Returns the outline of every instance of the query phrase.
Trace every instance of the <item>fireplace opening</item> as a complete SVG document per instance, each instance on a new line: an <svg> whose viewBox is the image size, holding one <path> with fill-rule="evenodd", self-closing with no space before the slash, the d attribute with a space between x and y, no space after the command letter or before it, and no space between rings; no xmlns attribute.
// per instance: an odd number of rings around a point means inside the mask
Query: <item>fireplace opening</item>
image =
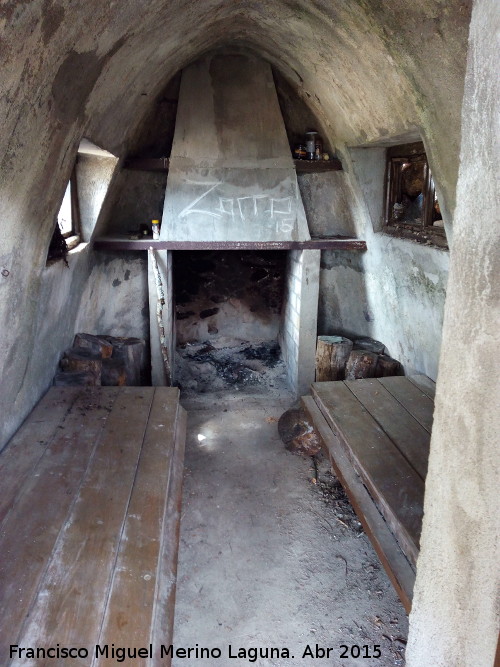
<svg viewBox="0 0 500 667"><path fill-rule="evenodd" d="M282 356L279 342L282 322L287 262L287 251L232 250L224 251L207 250L193 252L176 250L173 254L173 284L175 308L176 360L176 380L183 392L192 393L215 391L228 388L240 389L244 387L264 390L287 386L286 368Z"/></svg>

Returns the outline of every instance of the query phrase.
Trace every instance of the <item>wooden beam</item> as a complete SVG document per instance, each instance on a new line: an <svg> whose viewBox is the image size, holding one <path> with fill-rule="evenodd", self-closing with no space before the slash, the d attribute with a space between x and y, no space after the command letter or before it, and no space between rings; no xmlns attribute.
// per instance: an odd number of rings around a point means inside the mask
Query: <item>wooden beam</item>
<svg viewBox="0 0 500 667"><path fill-rule="evenodd" d="M94 243L94 248L100 250L147 250L151 247L160 250L277 250L304 249L365 251L367 247L366 241L352 238L344 238L314 239L303 241L154 241L150 238L133 240L125 238L114 238L100 237Z"/></svg>
<svg viewBox="0 0 500 667"><path fill-rule="evenodd" d="M332 158L329 160L294 160L295 167L297 173L323 173L329 171L338 171L343 169L341 161L337 158Z"/></svg>

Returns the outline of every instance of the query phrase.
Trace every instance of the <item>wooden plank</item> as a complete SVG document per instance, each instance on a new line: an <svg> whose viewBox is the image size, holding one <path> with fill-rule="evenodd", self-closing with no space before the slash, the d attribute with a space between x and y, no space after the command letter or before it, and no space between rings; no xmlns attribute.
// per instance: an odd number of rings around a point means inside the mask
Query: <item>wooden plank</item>
<svg viewBox="0 0 500 667"><path fill-rule="evenodd" d="M312 391L315 400L334 433L341 441L356 470L361 476L369 491L411 563L415 566L418 555L423 509L424 485L422 480L390 439L343 382L312 383Z"/></svg>
<svg viewBox="0 0 500 667"><path fill-rule="evenodd" d="M174 453L169 478L169 486L163 524L163 528L161 541L162 549L158 563L157 584L155 602L155 612L151 635L151 643L157 647L161 644L169 645L172 641L174 621L174 615L177 569L177 556L179 546L184 457L187 421L187 413L183 408L179 407ZM155 653L152 662L152 667L170 667L171 659L167 658L161 659L160 653Z"/></svg>
<svg viewBox="0 0 500 667"><path fill-rule="evenodd" d="M4 612L0 617L0 664L7 664L6 647L19 639L22 623L28 616L47 563L56 543L60 528L67 517L91 456L117 394L117 388L106 388L106 392L100 388L89 387L79 390L78 397L60 429L47 447L34 473L23 487L23 492L3 522L0 538L1 559L0 564L0 607ZM59 388L49 390L54 396L59 396Z"/></svg>
<svg viewBox="0 0 500 667"><path fill-rule="evenodd" d="M366 241L347 237L329 238L320 238L303 241L163 241L148 239L140 239L132 240L125 237L120 238L112 237L102 237L94 240L94 248L98 250L147 250L151 247L158 250L188 250L192 251L201 250L277 250L304 249L322 249L356 251L365 251L367 247Z"/></svg>
<svg viewBox="0 0 500 667"><path fill-rule="evenodd" d="M407 378L403 376L393 376L378 379L383 385L401 404L430 434L432 429L434 406L433 401Z"/></svg>
<svg viewBox="0 0 500 667"><path fill-rule="evenodd" d="M179 390L175 388L160 387L156 388L126 519L103 625L98 643L102 645L115 643L116 646L147 647L150 642L151 629L155 611L155 595L158 584L158 569L163 547L161 541L163 525L166 520L165 509L173 481L171 477L173 473L172 468L176 455L176 435L179 407ZM96 665L116 665L116 660L110 656L96 659ZM140 667L150 663L147 658L139 658L133 662ZM175 541L175 531L166 534L165 539ZM182 480L182 459L180 460L181 470L176 472ZM176 558L178 546L177 540L173 557ZM166 636L161 643L170 643ZM173 617L173 609L168 612Z"/></svg>
<svg viewBox="0 0 500 667"><path fill-rule="evenodd" d="M398 594L407 612L410 613L415 577L415 573L402 551L384 519L376 507L364 484L354 470L338 439L333 433L312 397L302 397L302 402L330 454L330 459L333 468L348 496L379 558Z"/></svg>
<svg viewBox="0 0 500 667"><path fill-rule="evenodd" d="M337 158L334 157L329 160L302 160L294 159L294 163L297 173L319 173L333 171L344 170L341 161Z"/></svg>
<svg viewBox="0 0 500 667"><path fill-rule="evenodd" d="M431 380L428 376L421 374L411 375L405 376L433 401L435 400L435 382Z"/></svg>
<svg viewBox="0 0 500 667"><path fill-rule="evenodd" d="M53 387L45 394L0 454L0 478L1 482L0 505L0 525L14 504L16 499L22 491L25 480L30 477L44 454L46 448L56 434L58 429L74 403L82 388Z"/></svg>
<svg viewBox="0 0 500 667"><path fill-rule="evenodd" d="M105 431L93 454L69 516L60 533L37 596L18 643L25 646L82 646L93 647L99 634L116 557L154 392L153 387L129 388L121 388L105 426ZM87 665L88 661L76 659L64 662L69 665Z"/></svg>
<svg viewBox="0 0 500 667"><path fill-rule="evenodd" d="M378 379L359 379L361 380L346 381L345 384L382 428L423 480L426 476L429 455L430 435L400 403L389 393Z"/></svg>

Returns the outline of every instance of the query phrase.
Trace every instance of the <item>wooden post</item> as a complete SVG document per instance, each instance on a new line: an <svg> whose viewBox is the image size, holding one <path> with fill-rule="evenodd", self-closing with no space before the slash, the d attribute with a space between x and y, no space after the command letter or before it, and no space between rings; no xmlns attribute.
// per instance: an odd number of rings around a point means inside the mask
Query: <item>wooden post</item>
<svg viewBox="0 0 500 667"><path fill-rule="evenodd" d="M317 340L316 361L316 381L322 381L343 380L345 376L345 367L353 346L353 342L349 339L341 336L319 336Z"/></svg>

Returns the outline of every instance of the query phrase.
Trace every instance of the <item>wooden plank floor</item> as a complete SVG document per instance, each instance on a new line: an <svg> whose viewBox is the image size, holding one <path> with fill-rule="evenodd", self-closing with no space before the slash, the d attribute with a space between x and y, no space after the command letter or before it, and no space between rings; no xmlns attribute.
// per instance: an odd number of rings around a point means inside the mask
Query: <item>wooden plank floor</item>
<svg viewBox="0 0 500 667"><path fill-rule="evenodd" d="M334 461L338 459L342 469L337 471L339 476L352 479L344 464L347 460L359 477L411 565L415 568L418 555L423 511L424 483L427 470L433 410L433 382L424 376L395 377L337 382L321 382L312 384L313 399L330 429L326 444ZM411 599L411 590L407 586L401 598L408 603ZM412 577L404 573L405 580L411 583ZM385 535L372 541L377 542L387 539ZM366 504L364 497L355 504ZM314 422L314 410L308 407ZM393 579L398 576L390 572ZM401 586L397 587L401 595ZM347 490L350 482L346 481Z"/></svg>
<svg viewBox="0 0 500 667"><path fill-rule="evenodd" d="M78 665L117 664L115 659L95 655L95 645L148 647L153 637L161 636L163 643L169 644L172 630L181 485L185 435L185 411L179 406L177 389L160 387L86 387L78 388L51 388L0 456L0 609L0 665L43 665L46 661L18 655L11 659L10 646L35 647L83 647L89 656L51 660L50 664ZM133 661L138 665L169 664L155 656Z"/></svg>

